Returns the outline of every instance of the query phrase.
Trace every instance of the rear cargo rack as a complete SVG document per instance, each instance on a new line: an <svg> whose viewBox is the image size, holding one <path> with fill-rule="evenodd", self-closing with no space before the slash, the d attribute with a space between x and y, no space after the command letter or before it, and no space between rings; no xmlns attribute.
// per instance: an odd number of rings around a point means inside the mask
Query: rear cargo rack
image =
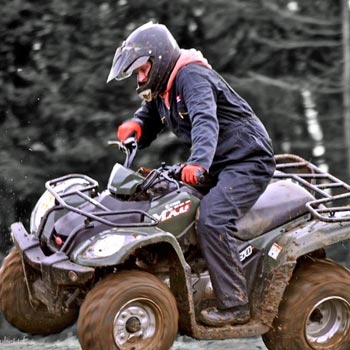
<svg viewBox="0 0 350 350"><path fill-rule="evenodd" d="M306 206L312 215L322 221L329 222L345 222L350 221L350 206L349 202L350 194L350 185L322 170L313 164L298 156L290 154L280 154L275 156L276 162L277 163L274 178L283 179L289 179L297 183L309 191L316 198L306 203Z"/></svg>
<svg viewBox="0 0 350 350"><path fill-rule="evenodd" d="M148 213L142 210L137 209L127 210L122 210L114 211L106 207L86 194L86 192L97 193L98 182L95 180L85 175L77 174L70 174L47 182L45 185L47 190L54 196L60 208L66 209L76 213L87 218L84 224L88 225L91 221L96 221L109 226L117 228L122 227L147 227L156 225L160 222ZM68 197L76 195L82 198L96 207L100 211L90 212L86 211L68 204L64 198ZM71 179L76 179L78 178L86 182L86 186L78 189L74 189L62 194L57 192L55 188L58 184ZM140 222L124 223L116 223L105 218L109 216L121 216L127 214L135 214L140 215ZM144 221L146 217L150 221Z"/></svg>

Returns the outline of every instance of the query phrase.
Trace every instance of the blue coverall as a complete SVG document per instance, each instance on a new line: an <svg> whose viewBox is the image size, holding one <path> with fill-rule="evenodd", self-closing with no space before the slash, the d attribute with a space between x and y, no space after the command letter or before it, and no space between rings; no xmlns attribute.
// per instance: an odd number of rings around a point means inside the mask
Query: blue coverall
<svg viewBox="0 0 350 350"><path fill-rule="evenodd" d="M207 262L218 309L224 309L246 304L248 300L246 282L235 239L236 221L248 211L266 188L275 170L275 161L270 139L264 127L245 100L236 93L214 70L197 63L190 63L181 68L178 72L171 88L168 107L159 95L153 102L145 102L135 114L134 119L142 125L142 134L139 147L147 147L167 124L178 138L192 150L186 164L199 165L206 169L213 182L200 203L200 215L197 227L197 235L202 253Z"/></svg>

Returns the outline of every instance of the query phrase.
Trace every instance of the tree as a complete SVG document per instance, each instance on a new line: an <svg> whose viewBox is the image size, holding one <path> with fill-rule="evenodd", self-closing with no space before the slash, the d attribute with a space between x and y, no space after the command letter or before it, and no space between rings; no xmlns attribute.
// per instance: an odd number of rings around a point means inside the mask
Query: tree
<svg viewBox="0 0 350 350"><path fill-rule="evenodd" d="M347 166L349 177L350 175L350 3L346 0L342 0L342 14L343 46L343 55L344 59L343 68L344 72L343 77L343 97L344 119L344 123L345 137L347 148Z"/></svg>
<svg viewBox="0 0 350 350"><path fill-rule="evenodd" d="M44 189L44 181L67 173L82 172L94 177L104 186L114 162L121 160L112 149L106 148L107 140L114 139L117 125L131 116L140 102L134 91L136 82L132 79L105 85L115 49L134 28L150 20L166 24L183 48L195 47L202 50L214 68L226 78L240 94L251 103L271 134L277 152L292 151L312 160L312 144L308 133L302 91L311 91L323 131L326 148L326 159L332 167L339 166L338 175L345 176L338 164L344 164L344 141L334 145L334 137L343 140L342 118L343 108L341 101L350 95L342 89L350 84L343 84L343 64L341 11L340 2L328 0L307 1L265 0L188 0L166 1L143 0L127 1L99 0L92 2L80 0L1 0L0 41L0 123L2 136L0 140L0 226L7 228L12 221L29 217L30 210ZM139 153L135 165L157 166L162 161L184 160L186 156L175 139L163 136L152 145L150 150Z"/></svg>
<svg viewBox="0 0 350 350"><path fill-rule="evenodd" d="M318 161L312 151L313 145L306 120L303 91L310 91L318 114L318 121L322 127L326 149L325 160L337 175L344 178L350 175L344 172L346 142L343 134L342 121L342 102L344 93L341 9L341 3L329 1L306 1L271 0L258 2L254 1L235 2L238 10L234 13L239 19L237 28L232 28L238 39L235 48L230 50L230 57L226 57L223 74L247 95L259 114L269 116L264 120L272 132L276 151L284 150L297 153L308 159ZM228 45L218 36L218 47L226 49ZM231 16L233 12L227 11L227 17ZM283 124L276 121L283 120Z"/></svg>

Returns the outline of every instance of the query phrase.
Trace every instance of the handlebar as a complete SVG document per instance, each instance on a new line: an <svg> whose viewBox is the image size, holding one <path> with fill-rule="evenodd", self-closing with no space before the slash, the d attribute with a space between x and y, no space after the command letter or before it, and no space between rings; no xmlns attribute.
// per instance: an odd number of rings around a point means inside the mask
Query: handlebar
<svg viewBox="0 0 350 350"><path fill-rule="evenodd" d="M170 182L173 182L179 189L179 185L178 182L181 181L181 175L183 167L183 165L178 164L169 166L162 162L162 166L158 169L152 171L157 173ZM204 184L206 179L204 173L200 173L202 174L199 174L197 180L198 180L198 184Z"/></svg>
<svg viewBox="0 0 350 350"><path fill-rule="evenodd" d="M121 152L125 154L125 160L123 166L127 168L130 168L132 164L138 150L138 143L135 134L124 141L109 141L108 144L113 146L117 146ZM171 182L181 181L181 174L183 167L183 165L176 164L176 165L169 166L163 163L159 169L152 171L158 173L159 176L160 172L164 178ZM204 173L198 175L198 184L203 184L206 178Z"/></svg>
<svg viewBox="0 0 350 350"><path fill-rule="evenodd" d="M123 166L127 168L130 168L132 164L138 150L138 146L137 142L136 137L132 136L133 137L130 137L124 141L108 141L108 145L117 146L121 152L125 154L125 160Z"/></svg>
<svg viewBox="0 0 350 350"><path fill-rule="evenodd" d="M175 165L168 167L168 174L173 178L179 181L181 180L181 176L182 170L184 166L182 165ZM197 174L197 183L200 184L204 184L206 179L204 169L203 171Z"/></svg>

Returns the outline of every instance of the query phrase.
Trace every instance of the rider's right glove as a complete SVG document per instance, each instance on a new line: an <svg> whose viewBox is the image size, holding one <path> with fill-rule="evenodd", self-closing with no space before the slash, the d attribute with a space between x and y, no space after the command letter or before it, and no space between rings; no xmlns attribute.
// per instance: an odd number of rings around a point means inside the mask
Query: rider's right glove
<svg viewBox="0 0 350 350"><path fill-rule="evenodd" d="M137 141L139 141L141 137L142 131L141 125L138 122L131 120L125 122L118 127L117 134L118 139L123 142L134 134L136 134Z"/></svg>

